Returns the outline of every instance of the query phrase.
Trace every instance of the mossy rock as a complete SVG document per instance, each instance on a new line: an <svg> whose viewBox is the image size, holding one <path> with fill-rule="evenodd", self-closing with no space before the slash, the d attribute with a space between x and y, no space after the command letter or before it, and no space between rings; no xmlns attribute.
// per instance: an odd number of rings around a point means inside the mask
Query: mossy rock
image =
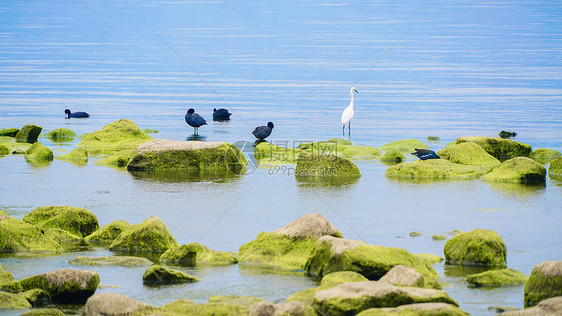
<svg viewBox="0 0 562 316"><path fill-rule="evenodd" d="M167 316L188 315L215 316L240 315L249 315L249 307L241 305L213 303L201 304L196 304L191 299L183 298L166 304L161 307L145 306L127 315L136 316L159 315Z"/></svg>
<svg viewBox="0 0 562 316"><path fill-rule="evenodd" d="M444 260L443 258L437 255L429 254L415 254L416 257L420 258L430 264L434 264L439 263Z"/></svg>
<svg viewBox="0 0 562 316"><path fill-rule="evenodd" d="M120 220L116 220L111 223L102 227L91 234L85 237L85 241L90 242L112 243L122 232L127 230L133 226L125 221Z"/></svg>
<svg viewBox="0 0 562 316"><path fill-rule="evenodd" d="M129 149L127 150L123 150L104 158L96 160L94 163L97 165L103 166L107 166L126 167L131 159L135 154L135 150L133 149Z"/></svg>
<svg viewBox="0 0 562 316"><path fill-rule="evenodd" d="M27 150L25 154L26 161L27 160L31 162L39 162L52 161L54 156L53 151L39 142L34 142Z"/></svg>
<svg viewBox="0 0 562 316"><path fill-rule="evenodd" d="M0 136L11 137L15 137L19 131L19 129L17 128L10 128L6 129L0 129Z"/></svg>
<svg viewBox="0 0 562 316"><path fill-rule="evenodd" d="M395 163L399 163L403 162L406 158L404 156L402 152L396 149L390 149L390 150L385 153L385 154L378 158L378 160L385 162Z"/></svg>
<svg viewBox="0 0 562 316"><path fill-rule="evenodd" d="M59 309L53 308L43 308L39 309L36 309L30 310L21 314L20 316L64 316L65 314L61 311Z"/></svg>
<svg viewBox="0 0 562 316"><path fill-rule="evenodd" d="M146 220L139 224L135 225L124 231L115 239L109 247L110 250L114 250L134 252L164 252L169 249L179 246L177 242L160 219L156 216L151 216Z"/></svg>
<svg viewBox="0 0 562 316"><path fill-rule="evenodd" d="M159 261L170 264L175 264L189 266L196 266L201 264L224 265L236 264L239 261L233 255L227 252L212 250L198 243L191 243L186 245L182 245L168 250L160 257Z"/></svg>
<svg viewBox="0 0 562 316"><path fill-rule="evenodd" d="M442 303L420 303L416 304L408 304L393 308L372 308L361 312L356 316L467 316L471 315L452 304Z"/></svg>
<svg viewBox="0 0 562 316"><path fill-rule="evenodd" d="M85 148L89 153L94 155L101 154L112 154L121 150L132 149L151 139L151 137L143 131L134 123L130 120L126 119L121 119L105 126L100 130L88 134L78 145L79 146Z"/></svg>
<svg viewBox="0 0 562 316"><path fill-rule="evenodd" d="M159 131L154 129L150 129L146 128L145 130L144 128L144 132L148 134L159 133Z"/></svg>
<svg viewBox="0 0 562 316"><path fill-rule="evenodd" d="M550 162L549 168L548 170L548 174L550 178L562 181L562 157L554 160Z"/></svg>
<svg viewBox="0 0 562 316"><path fill-rule="evenodd" d="M506 255L507 257L506 247L501 237L495 232L491 230L475 229L475 230L457 235L447 241L444 247L444 253L447 264L459 264L469 266L506 266Z"/></svg>
<svg viewBox="0 0 562 316"><path fill-rule="evenodd" d="M536 305L530 308L525 308L524 310L510 311L500 314L503 316L557 316L562 315L562 295L557 297L552 297L541 301Z"/></svg>
<svg viewBox="0 0 562 316"><path fill-rule="evenodd" d="M6 283L14 281L14 277L13 276L10 272L6 271L3 270L0 265L0 284L5 283Z"/></svg>
<svg viewBox="0 0 562 316"><path fill-rule="evenodd" d="M141 257L125 256L117 256L95 257L91 257L79 256L69 261L69 264L74 265L78 265L85 266L83 265L94 266L115 266L132 267L136 267L151 266L153 263L149 260L145 258Z"/></svg>
<svg viewBox="0 0 562 316"><path fill-rule="evenodd" d="M181 141L156 139L145 143L135 149L135 153L131 158L127 166L127 170L134 171L163 171L192 170L196 171L213 170L235 174L241 174L245 172L248 163L243 153L235 146L229 143L219 142Z"/></svg>
<svg viewBox="0 0 562 316"><path fill-rule="evenodd" d="M82 310L82 315L87 316L100 315L130 315L136 311L144 307L150 307L148 305L122 294L107 292L96 294L88 299Z"/></svg>
<svg viewBox="0 0 562 316"><path fill-rule="evenodd" d="M45 230L45 235L52 238L53 239L62 244L63 243L73 241L81 241L82 237L67 231L63 229L57 228L48 228L46 229Z"/></svg>
<svg viewBox="0 0 562 316"><path fill-rule="evenodd" d="M338 156L350 159L374 159L382 154L380 150L374 147L366 146L353 145L351 141L343 139L332 138L326 141L322 141L310 143L301 143L298 148L299 149L313 155L319 155L326 154Z"/></svg>
<svg viewBox="0 0 562 316"><path fill-rule="evenodd" d="M475 143L471 142L466 142L453 145L445 148L437 152L437 153L442 159L446 159L454 163L466 165L488 166L492 166L500 164L500 161L488 153L481 147Z"/></svg>
<svg viewBox="0 0 562 316"><path fill-rule="evenodd" d="M69 129L63 128L57 128L45 134L45 137L50 139L53 141L59 142L70 141L76 138L77 136L75 132Z"/></svg>
<svg viewBox="0 0 562 316"><path fill-rule="evenodd" d="M481 177L489 170L490 166L472 166L457 164L444 159L431 159L423 161L421 160L409 163L401 163L390 167L385 171L385 176L393 178L406 179L413 179L418 180L422 179L429 180L451 180L472 179L476 179Z"/></svg>
<svg viewBox="0 0 562 316"><path fill-rule="evenodd" d="M260 164L260 166L263 166L279 164L284 164L288 163L295 164L301 152L301 150L297 148L287 148L279 146L266 142L260 142L254 149L254 157Z"/></svg>
<svg viewBox="0 0 562 316"><path fill-rule="evenodd" d="M337 271L353 271L361 274L370 280L377 280L382 277L395 266L399 265L403 265L411 268L422 274L426 279L427 287L438 287L436 279L440 277L435 270L428 263L403 249L373 245L369 245L357 240L345 239L328 236L323 236L315 243L312 254L308 258L304 269L308 274L322 276Z"/></svg>
<svg viewBox="0 0 562 316"><path fill-rule="evenodd" d="M83 238L84 237L89 235L99 229L99 224L96 216L86 209L69 206L47 206L45 207L38 207L31 212L24 216L23 221L44 228L60 228Z"/></svg>
<svg viewBox="0 0 562 316"><path fill-rule="evenodd" d="M230 295L228 296L213 296L209 298L209 303L218 304L224 304L244 306L250 307L255 304L266 300L262 298L246 296Z"/></svg>
<svg viewBox="0 0 562 316"><path fill-rule="evenodd" d="M296 301L302 302L311 307L314 302L314 297L317 291L330 288L342 283L351 282L356 282L369 281L364 276L356 272L350 271L338 271L325 275L322 279L319 286L315 288L311 288L300 291L292 295L286 300L287 302Z"/></svg>
<svg viewBox="0 0 562 316"><path fill-rule="evenodd" d="M432 238L432 240L437 241L442 241L447 239L447 237L443 235L433 235Z"/></svg>
<svg viewBox="0 0 562 316"><path fill-rule="evenodd" d="M0 285L0 290L15 293L20 293L35 289L40 289L46 291L50 296L52 301L56 303L66 303L83 304L96 290L100 280L98 273L92 271L68 269L63 269L33 276L20 280Z"/></svg>
<svg viewBox="0 0 562 316"><path fill-rule="evenodd" d="M555 297L562 296L562 261L543 261L534 267L524 288L524 303L525 307L533 306L546 299Z"/></svg>
<svg viewBox="0 0 562 316"><path fill-rule="evenodd" d="M46 234L42 228L30 224L15 218L6 216L0 216L0 252L40 251L50 252L57 251L62 251L62 246L55 240Z"/></svg>
<svg viewBox="0 0 562 316"><path fill-rule="evenodd" d="M4 145L0 144L0 156L3 156L11 154L11 152L10 148Z"/></svg>
<svg viewBox="0 0 562 316"><path fill-rule="evenodd" d="M284 315L291 316L289 315L310 316L317 316L317 314L312 307L305 304L301 302L296 301L281 303L274 303L267 301L263 301L253 305L250 309L250 315Z"/></svg>
<svg viewBox="0 0 562 316"><path fill-rule="evenodd" d="M521 143L511 140L498 137L483 137L471 136L469 137L463 137L457 138L456 143L458 144L466 142L473 142L480 146L487 152L499 160L502 161L517 157L527 157L532 150L531 146L527 144Z"/></svg>
<svg viewBox="0 0 562 316"><path fill-rule="evenodd" d="M58 156L56 158L61 160L85 163L88 161L88 154L87 150L81 147L77 147L69 153L64 155Z"/></svg>
<svg viewBox="0 0 562 316"><path fill-rule="evenodd" d="M499 165L493 167L481 178L484 180L494 182L504 182L527 183L533 183L544 182L546 177L546 170L544 166L537 162L527 157L517 157L505 161Z"/></svg>
<svg viewBox="0 0 562 316"><path fill-rule="evenodd" d="M14 309L24 309L31 308L32 306L24 296L12 293L9 293L0 291L0 312L1 310Z"/></svg>
<svg viewBox="0 0 562 316"><path fill-rule="evenodd" d="M561 157L562 155L559 151L551 149L540 148L535 150L534 150L529 154L529 158L530 158L544 165L548 163L557 158Z"/></svg>
<svg viewBox="0 0 562 316"><path fill-rule="evenodd" d="M43 128L32 124L27 124L20 130L18 132L15 137L18 142L25 142L32 143L36 142L41 133L42 129Z"/></svg>
<svg viewBox="0 0 562 316"><path fill-rule="evenodd" d="M143 285L160 285L180 283L190 283L200 281L200 279L183 272L171 269L157 265L153 265L144 272L143 278Z"/></svg>
<svg viewBox="0 0 562 316"><path fill-rule="evenodd" d="M42 306L51 303L51 298L49 294L45 290L39 289L32 289L18 294L24 296L31 305L35 307L36 306Z"/></svg>
<svg viewBox="0 0 562 316"><path fill-rule="evenodd" d="M387 151L387 152L393 149L398 150L401 152L408 152L406 153L413 152L416 148L419 149L430 149L427 145L420 141L416 139L408 139L404 140L401 140L392 142L379 147L379 149L383 151Z"/></svg>
<svg viewBox="0 0 562 316"><path fill-rule="evenodd" d="M10 141L2 141L0 138L0 146L7 147L10 151L6 154L25 154L27 150L31 147L31 143L21 143Z"/></svg>
<svg viewBox="0 0 562 316"><path fill-rule="evenodd" d="M527 282L528 279L529 278L522 273L516 270L512 269L503 269L499 270L491 270L480 273L468 275L466 278L466 282L472 287L501 287L523 285Z"/></svg>
<svg viewBox="0 0 562 316"><path fill-rule="evenodd" d="M295 172L295 176L320 177L336 177L357 178L361 176L361 174L357 166L349 160L335 155L329 154L310 153L302 152L297 161Z"/></svg>

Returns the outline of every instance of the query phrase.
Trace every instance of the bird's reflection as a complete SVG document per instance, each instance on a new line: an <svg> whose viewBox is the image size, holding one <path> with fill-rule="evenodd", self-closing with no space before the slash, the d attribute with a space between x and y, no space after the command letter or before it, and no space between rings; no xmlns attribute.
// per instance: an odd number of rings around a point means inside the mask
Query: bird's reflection
<svg viewBox="0 0 562 316"><path fill-rule="evenodd" d="M192 134L185 139L188 141L205 141L207 138L207 136L196 134Z"/></svg>

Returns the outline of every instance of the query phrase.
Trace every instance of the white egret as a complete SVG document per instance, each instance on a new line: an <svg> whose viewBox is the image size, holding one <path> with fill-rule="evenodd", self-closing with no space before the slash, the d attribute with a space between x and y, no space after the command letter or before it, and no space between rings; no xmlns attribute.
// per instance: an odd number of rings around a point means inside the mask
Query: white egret
<svg viewBox="0 0 562 316"><path fill-rule="evenodd" d="M342 134L345 135L345 125L348 124L348 133L350 136L350 122L351 120L354 116L354 97L353 92L359 93L358 92L355 88L356 87L351 87L350 90L350 94L351 100L349 105L345 109L342 114L341 119L341 121L343 125L342 130Z"/></svg>

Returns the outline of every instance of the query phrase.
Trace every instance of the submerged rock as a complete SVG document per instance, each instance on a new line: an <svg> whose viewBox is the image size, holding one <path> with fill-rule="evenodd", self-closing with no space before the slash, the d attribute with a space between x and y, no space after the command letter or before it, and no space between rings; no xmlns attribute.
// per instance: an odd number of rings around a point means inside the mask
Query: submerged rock
<svg viewBox="0 0 562 316"><path fill-rule="evenodd" d="M136 147L152 138L130 120L126 119L121 119L105 126L100 130L88 134L84 138L78 145L89 151L87 152L94 155L101 154L112 154L123 150L136 148Z"/></svg>
<svg viewBox="0 0 562 316"><path fill-rule="evenodd" d="M130 228L122 232L112 243L109 247L110 250L115 250L135 252L164 252L169 249L179 246L177 242L160 219L156 216L151 216L140 224L134 225Z"/></svg>
<svg viewBox="0 0 562 316"><path fill-rule="evenodd" d="M406 153L413 152L416 148L421 149L430 149L427 145L420 141L416 139L407 139L405 140L401 140L392 142L379 147L380 150L384 151L388 151L392 149L398 150L402 152L408 152Z"/></svg>
<svg viewBox="0 0 562 316"><path fill-rule="evenodd" d="M61 160L77 162L82 163L86 163L88 160L88 153L84 148L78 147L75 149L67 154L55 157L56 158Z"/></svg>
<svg viewBox="0 0 562 316"><path fill-rule="evenodd" d="M449 146L437 152L437 153L442 159L446 159L454 163L466 165L491 166L500 164L500 161L488 153L481 147L475 143L471 142L465 142Z"/></svg>
<svg viewBox="0 0 562 316"><path fill-rule="evenodd" d="M518 157L516 158L510 159L504 162L499 165L495 166L482 177L483 180L495 182L507 182L526 183L545 182L546 170L543 165L527 157Z"/></svg>
<svg viewBox="0 0 562 316"><path fill-rule="evenodd" d="M548 170L548 174L550 178L562 181L562 157L556 159L551 162Z"/></svg>
<svg viewBox="0 0 562 316"><path fill-rule="evenodd" d="M96 316L101 315L110 316L127 315L148 305L122 294L116 293L100 293L92 296L87 300L82 313L83 316Z"/></svg>
<svg viewBox="0 0 562 316"><path fill-rule="evenodd" d="M45 162L52 161L54 156L53 151L39 142L34 142L25 153L25 157L27 161L34 162Z"/></svg>
<svg viewBox="0 0 562 316"><path fill-rule="evenodd" d="M50 236L46 235L44 230L41 228L12 217L4 216L0 216L0 252L40 251L45 251L49 252L56 251L62 251L62 246Z"/></svg>
<svg viewBox="0 0 562 316"><path fill-rule="evenodd" d="M540 148L535 150L534 150L529 154L529 158L530 158L544 165L548 163L557 158L561 157L562 155L559 151L551 149Z"/></svg>
<svg viewBox="0 0 562 316"><path fill-rule="evenodd" d="M196 266L200 264L225 265L235 264L239 261L233 255L227 252L212 250L198 243L191 243L186 245L182 245L168 250L160 257L159 261L164 263L191 266Z"/></svg>
<svg viewBox="0 0 562 316"><path fill-rule="evenodd" d="M545 316L557 316L562 315L562 296L557 296L559 297L554 297L543 300L536 305L536 306L519 311L511 311L500 314L502 316L538 316L536 315Z"/></svg>
<svg viewBox="0 0 562 316"><path fill-rule="evenodd" d="M96 257L87 257L81 256L73 259L69 261L69 264L74 265L104 266L113 266L136 267L149 266L153 264L150 260L141 257L125 256L118 256Z"/></svg>
<svg viewBox="0 0 562 316"><path fill-rule="evenodd" d="M77 137L76 133L73 131L69 129L63 128L57 128L45 134L45 137L50 139L53 141L70 141Z"/></svg>
<svg viewBox="0 0 562 316"><path fill-rule="evenodd" d="M22 129L18 131L15 137L18 142L25 142L32 143L36 142L43 128L32 124L26 124Z"/></svg>
<svg viewBox="0 0 562 316"><path fill-rule="evenodd" d="M239 250L239 261L242 263L254 263L278 267L291 270L303 269L308 257L312 252L317 239L321 236L328 235L339 237L343 236L322 214L312 213L304 216L271 233L261 232L255 240L241 246Z"/></svg>
<svg viewBox="0 0 562 316"><path fill-rule="evenodd" d="M9 128L5 129L0 129L0 136L11 137L15 137L19 131L19 129L17 128Z"/></svg>
<svg viewBox="0 0 562 316"><path fill-rule="evenodd" d="M416 304L408 304L393 308L371 308L357 314L359 316L383 316L392 315L415 316L467 316L471 315L454 305L445 303L418 303Z"/></svg>
<svg viewBox="0 0 562 316"><path fill-rule="evenodd" d="M514 137L518 134L515 132L511 132L502 130L497 134L502 138L507 138Z"/></svg>
<svg viewBox="0 0 562 316"><path fill-rule="evenodd" d="M359 169L354 163L347 159L335 155L303 152L298 158L295 170L295 176L328 177L344 177L357 178L361 176Z"/></svg>
<svg viewBox="0 0 562 316"><path fill-rule="evenodd" d="M450 264L458 264L472 266L506 266L506 255L507 257L506 247L501 237L495 232L491 230L475 229L475 230L457 235L447 241L444 247L444 251L446 262Z"/></svg>
<svg viewBox="0 0 562 316"><path fill-rule="evenodd" d="M186 171L213 170L236 174L242 174L247 169L247 161L243 153L235 146L229 143L217 142L181 141L156 139L147 142L136 148L134 153L127 166L127 170L142 171L188 170Z"/></svg>
<svg viewBox="0 0 562 316"><path fill-rule="evenodd" d="M171 269L157 265L153 265L146 270L143 276L143 285L159 285L181 283L188 283L200 281L200 279L183 272Z"/></svg>
<svg viewBox="0 0 562 316"><path fill-rule="evenodd" d="M350 159L372 159L381 155L381 151L375 147L354 145L349 140L332 138L326 141L322 141L310 143L301 143L298 148L312 154L327 154L339 156Z"/></svg>
<svg viewBox="0 0 562 316"><path fill-rule="evenodd" d="M79 236L84 237L99 229L98 221L96 216L86 209L69 206L47 206L45 207L38 207L23 217L23 221L44 228L58 228Z"/></svg>
<svg viewBox="0 0 562 316"><path fill-rule="evenodd" d="M125 221L120 220L116 220L111 223L102 227L86 237L85 236L85 241L92 242L96 242L109 243L114 241L122 232L127 230L133 226Z"/></svg>
<svg viewBox="0 0 562 316"><path fill-rule="evenodd" d="M385 173L385 176L390 177L394 177L402 179L419 179L442 180L475 179L479 178L489 170L489 166L472 166L457 164L444 159L429 159L431 160L420 161L422 160L409 163L402 163L389 167Z"/></svg>
<svg viewBox="0 0 562 316"><path fill-rule="evenodd" d="M471 136L469 137L463 137L457 138L456 143L458 144L468 142L473 142L480 146L487 152L499 160L502 161L517 157L524 157L528 156L532 149L530 145L522 143L517 142L512 140L495 137L483 137Z"/></svg>
<svg viewBox="0 0 562 316"><path fill-rule="evenodd" d="M524 288L524 299L525 307L533 306L537 304L541 301L553 297L562 296L562 261L543 261L534 267Z"/></svg>
<svg viewBox="0 0 562 316"><path fill-rule="evenodd" d="M500 287L522 285L526 283L528 279L524 274L516 270L512 269L503 269L499 270L491 270L480 273L475 274L471 274L467 276L466 281L470 286L475 287Z"/></svg>

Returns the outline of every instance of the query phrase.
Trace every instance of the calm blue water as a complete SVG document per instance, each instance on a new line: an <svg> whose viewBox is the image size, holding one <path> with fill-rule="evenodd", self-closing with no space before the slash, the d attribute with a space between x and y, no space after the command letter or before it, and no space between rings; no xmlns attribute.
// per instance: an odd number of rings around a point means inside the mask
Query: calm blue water
<svg viewBox="0 0 562 316"><path fill-rule="evenodd" d="M444 1L343 1L327 3L320 1L257 1L252 3L183 1L67 2L28 1L0 3L0 128L19 127L32 122L47 131L64 126L80 134L94 131L115 120L128 117L141 127L160 130L153 137L184 140L193 134L182 118L190 106L210 121L199 132L208 141L252 141L252 129L269 121L276 123L270 142L289 145L303 141L322 140L341 136L340 114L349 102L348 88L355 84L357 90L351 140L358 144L378 147L393 140L439 136L441 141L427 144L436 151L460 136L496 136L500 130L517 131L517 140L539 148L562 150L562 3L545 1L506 2ZM37 206L64 204L87 208L96 214L102 226L118 218L136 224L156 213L181 244L198 241L214 249L235 251L262 231L271 231L309 212L321 212L349 238L362 239L373 244L401 247L415 253L442 254L443 242L433 242L430 235L484 227L499 232L508 247L508 266L529 274L534 265L545 260L561 260L562 182L548 179L543 187L483 183L479 181L455 181L418 184L385 179L386 165L373 161L357 162L363 176L359 181L339 186L299 183L287 169L263 169L235 179L192 181L143 177L90 163L82 167L56 160L46 167L30 166L20 155L0 158L0 208L19 219ZM158 306L184 296L204 303L212 295L254 295L278 302L316 282L299 275L236 267L185 269L205 281L192 285L147 289L140 284L144 269L94 268L102 277L101 283L121 286L99 290L119 292ZM469 313L482 316L490 305L522 306L523 287L488 291L468 289L460 276L437 264L436 268L451 285L444 289ZM66 267L75 251L59 256L36 259L1 257L0 264L18 278ZM211 123L211 114L214 107L226 107L234 113L229 123ZM39 139L58 155L73 149L78 141L62 145ZM64 120L64 108L91 113L87 120ZM86 249L92 255L109 255L104 249ZM407 237L412 230L424 233L420 238Z"/></svg>

